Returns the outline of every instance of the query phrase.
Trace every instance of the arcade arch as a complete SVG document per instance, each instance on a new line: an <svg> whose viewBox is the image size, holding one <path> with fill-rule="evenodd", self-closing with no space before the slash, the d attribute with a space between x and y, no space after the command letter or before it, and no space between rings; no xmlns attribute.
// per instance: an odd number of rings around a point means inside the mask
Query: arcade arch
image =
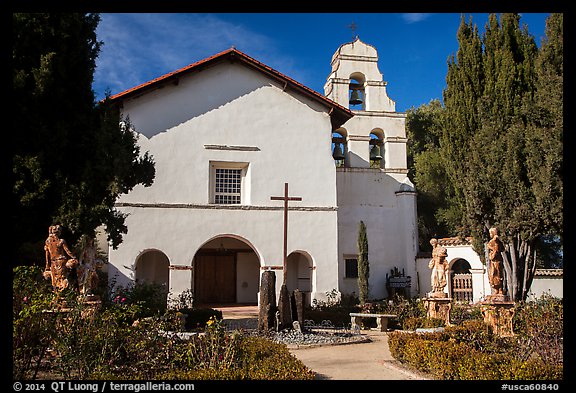
<svg viewBox="0 0 576 393"><path fill-rule="evenodd" d="M470 263L466 259L458 258L451 263L450 273L450 292L451 296L455 301L462 302L473 302L473 291L471 267Z"/></svg>
<svg viewBox="0 0 576 393"><path fill-rule="evenodd" d="M305 303L310 303L310 294L312 291L312 280L313 264L312 257L307 253L303 251L294 251L288 255L286 268L287 274L286 283L288 291L291 292L297 289L304 293Z"/></svg>
<svg viewBox="0 0 576 393"><path fill-rule="evenodd" d="M137 283L152 283L161 285L167 288L169 287L169 269L170 263L168 258L162 251L154 249L146 250L137 257L135 265L135 277Z"/></svg>
<svg viewBox="0 0 576 393"><path fill-rule="evenodd" d="M194 301L196 305L219 304L249 304L254 305L258 303L258 297L260 273L260 259L251 243L237 235L219 235L204 243L197 251L193 260L193 270L192 287L194 294Z"/></svg>

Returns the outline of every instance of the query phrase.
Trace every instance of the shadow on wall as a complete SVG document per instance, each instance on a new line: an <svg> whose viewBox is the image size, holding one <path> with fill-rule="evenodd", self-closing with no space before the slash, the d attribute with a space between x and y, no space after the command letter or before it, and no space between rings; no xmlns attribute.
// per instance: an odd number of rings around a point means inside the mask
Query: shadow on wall
<svg viewBox="0 0 576 393"><path fill-rule="evenodd" d="M108 283L111 288L120 287L126 287L130 285L134 282L133 278L127 276L122 272L113 264L109 263L108 266ZM135 272L133 266L122 266L126 269L132 271L131 276L135 278Z"/></svg>

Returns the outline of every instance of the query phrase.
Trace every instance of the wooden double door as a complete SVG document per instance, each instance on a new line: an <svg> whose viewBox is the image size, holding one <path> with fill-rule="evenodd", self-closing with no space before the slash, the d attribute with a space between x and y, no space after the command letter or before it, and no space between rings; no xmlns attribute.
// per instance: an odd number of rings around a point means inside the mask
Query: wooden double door
<svg viewBox="0 0 576 393"><path fill-rule="evenodd" d="M194 285L194 291L195 303L201 304L214 303L236 303L236 254L200 254L195 256Z"/></svg>

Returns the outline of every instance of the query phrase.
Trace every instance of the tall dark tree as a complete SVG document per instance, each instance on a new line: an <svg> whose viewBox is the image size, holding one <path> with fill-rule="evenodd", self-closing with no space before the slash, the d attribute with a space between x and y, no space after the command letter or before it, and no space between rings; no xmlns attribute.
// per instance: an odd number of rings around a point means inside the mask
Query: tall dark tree
<svg viewBox="0 0 576 393"><path fill-rule="evenodd" d="M431 250L429 240L433 238L447 237L451 235L451 230L442 218L450 207L449 201L452 196L450 193L452 188L446 173L440 149L439 138L441 134L442 121L444 109L439 99L435 99L428 104L424 104L417 108L412 108L407 111L406 122L408 141L408 165L409 171L408 175L414 182L418 191L417 199L418 213L418 227L419 249L424 250Z"/></svg>
<svg viewBox="0 0 576 393"><path fill-rule="evenodd" d="M540 238L536 246L539 255L559 262L551 266L562 266L563 222L563 65L563 15L554 13L548 19L546 25L545 36L535 63L536 83L536 91L533 105L526 105L525 110L528 120L526 136L526 148L528 152L527 169L527 177L535 191L535 198L533 206L538 216L544 220L543 226L554 229ZM539 259L538 264L544 264Z"/></svg>
<svg viewBox="0 0 576 393"><path fill-rule="evenodd" d="M485 77L482 65L482 43L476 26L472 22L472 18L468 24L463 15L457 34L459 45L456 57L452 56L449 60L446 80L447 86L443 94L445 109L439 138L442 161L446 174L451 180L447 185L447 207L442 209L438 213L439 218L455 230L456 234L461 235L465 234L466 229L462 224L467 207L467 195L468 189L462 187L461 181L464 176L473 182L475 174L470 172L472 166L469 161L470 147L470 140L478 128L480 123L477 103L482 95Z"/></svg>
<svg viewBox="0 0 576 393"><path fill-rule="evenodd" d="M137 184L150 185L154 178L154 162L148 154L141 155L136 142L136 133L129 127L121 127L118 112L105 101L96 103L92 87L95 64L102 43L97 40L96 31L100 18L98 14L54 13L22 14L16 13L12 15L13 35L12 64L13 68L11 154L12 162L10 211L15 248L11 263L31 263L20 258L34 258L28 250L38 250L38 244L46 237L49 224L60 223L67 229L66 237L71 244L83 234L92 235L97 227L104 224L111 243L117 246L126 230L123 216L114 209L114 201L119 194L129 191Z"/></svg>
<svg viewBox="0 0 576 393"><path fill-rule="evenodd" d="M481 255L485 255L485 243L488 239L488 230L492 225L499 228L506 247L504 255L508 292L514 300L525 300L533 276L537 258L535 250L545 236L562 232L561 124L557 119L549 125L557 134L549 138L548 133L534 118L533 111L543 105L538 103L538 78L535 65L539 56L537 47L526 27L520 27L520 16L516 14L501 14L500 19L493 13L489 18L482 41L484 50L478 51L479 36L473 26L462 21L458 35L460 45L456 59L450 59L444 99L446 109L440 145L449 178L456 191L455 206L460 213L459 222L451 223L473 236L475 249ZM561 35L561 29L547 29L547 34ZM552 113L561 113L563 108L555 103ZM557 64L563 61L557 58L547 62ZM553 40L555 46L562 42L561 37ZM534 133L534 128L541 128L540 132ZM548 52L562 52L551 48ZM561 86L561 77L555 81ZM544 162L545 170L540 168Z"/></svg>
<svg viewBox="0 0 576 393"><path fill-rule="evenodd" d="M365 304L369 299L369 276L368 241L367 237L366 226L364 222L360 221L357 241L358 253L358 275L359 297L360 304Z"/></svg>

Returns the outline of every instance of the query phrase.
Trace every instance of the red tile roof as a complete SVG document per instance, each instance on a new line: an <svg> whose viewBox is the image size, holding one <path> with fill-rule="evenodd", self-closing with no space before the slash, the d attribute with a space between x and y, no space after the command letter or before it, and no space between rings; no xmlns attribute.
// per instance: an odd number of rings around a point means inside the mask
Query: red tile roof
<svg viewBox="0 0 576 393"><path fill-rule="evenodd" d="M118 102L131 97L141 94L162 84L171 82L188 73L200 70L227 58L231 60L237 60L250 67L257 70L278 81L285 84L286 88L289 87L329 108L332 121L333 129L340 126L353 116L352 111L346 108L278 71L234 48L231 48L214 55L139 85L114 95L109 98L114 102Z"/></svg>
<svg viewBox="0 0 576 393"><path fill-rule="evenodd" d="M438 244L444 246L450 246L467 245L471 245L472 241L472 237L458 238L460 237L451 237L447 238L444 238L438 239Z"/></svg>

